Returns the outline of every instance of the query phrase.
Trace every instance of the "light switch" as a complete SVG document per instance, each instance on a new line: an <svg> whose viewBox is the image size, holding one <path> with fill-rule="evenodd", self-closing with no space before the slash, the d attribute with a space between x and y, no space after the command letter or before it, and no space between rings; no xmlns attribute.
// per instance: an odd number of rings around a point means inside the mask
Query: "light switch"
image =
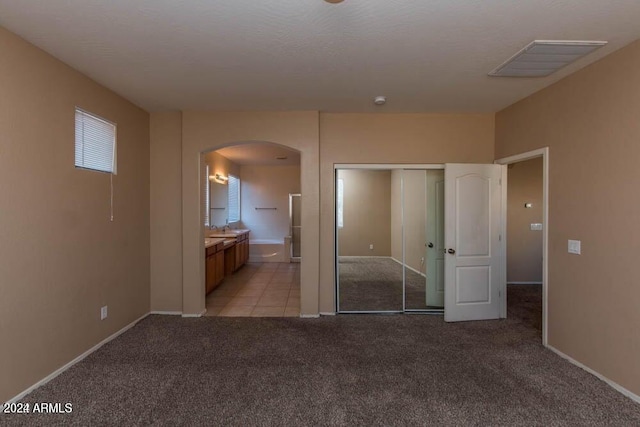
<svg viewBox="0 0 640 427"><path fill-rule="evenodd" d="M525 203L524 207L527 208L532 208L532 203Z"/></svg>
<svg viewBox="0 0 640 427"><path fill-rule="evenodd" d="M543 228L542 223L531 223L530 225L530 229L533 231L541 231Z"/></svg>
<svg viewBox="0 0 640 427"><path fill-rule="evenodd" d="M577 240L568 240L568 252L574 254L581 254L581 241Z"/></svg>

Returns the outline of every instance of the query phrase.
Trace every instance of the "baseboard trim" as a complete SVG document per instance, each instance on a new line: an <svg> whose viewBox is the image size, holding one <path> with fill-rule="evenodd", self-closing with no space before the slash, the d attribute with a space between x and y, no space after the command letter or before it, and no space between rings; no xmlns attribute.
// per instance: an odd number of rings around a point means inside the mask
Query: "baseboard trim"
<svg viewBox="0 0 640 427"><path fill-rule="evenodd" d="M334 316L337 314L334 312L319 312L320 316Z"/></svg>
<svg viewBox="0 0 640 427"><path fill-rule="evenodd" d="M534 281L530 281L532 282L526 281L508 281L507 284L510 285L542 285L543 283L544 282Z"/></svg>
<svg viewBox="0 0 640 427"><path fill-rule="evenodd" d="M565 359L571 363L579 367L603 381L616 390L634 401L640 404L640 396L634 393L608 378L571 357L550 345L546 345L549 349L561 357Z"/></svg>
<svg viewBox="0 0 640 427"><path fill-rule="evenodd" d="M301 313L300 318L319 318L320 316L320 314L302 314Z"/></svg>
<svg viewBox="0 0 640 427"><path fill-rule="evenodd" d="M341 256L338 258L392 258L389 256L378 256L354 255L344 255L346 256Z"/></svg>
<svg viewBox="0 0 640 427"><path fill-rule="evenodd" d="M153 315L182 315L182 312L178 311L152 311L148 314Z"/></svg>
<svg viewBox="0 0 640 427"><path fill-rule="evenodd" d="M147 313L98 343L64 365L31 386L6 402L8 404L17 402L25 396L41 386L49 382L74 365L81 361L107 343L113 340L134 326L149 315L149 313Z"/></svg>
<svg viewBox="0 0 640 427"><path fill-rule="evenodd" d="M206 312L207 311L206 308L205 309L200 312L201 313L189 314L181 313L181 316L184 318L198 318L203 316Z"/></svg>

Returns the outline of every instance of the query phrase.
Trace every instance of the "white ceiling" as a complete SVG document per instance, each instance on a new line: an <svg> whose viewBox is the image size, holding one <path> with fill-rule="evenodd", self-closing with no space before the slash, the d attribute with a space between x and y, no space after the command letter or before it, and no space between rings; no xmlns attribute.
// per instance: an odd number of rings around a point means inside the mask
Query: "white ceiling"
<svg viewBox="0 0 640 427"><path fill-rule="evenodd" d="M336 112L493 112L503 108L640 37L640 0L348 0L336 5L316 0L0 0L0 24L149 111L172 110L316 110ZM609 45L547 78L493 78L486 74L534 39L607 40ZM385 94L389 102L383 107L374 107L372 97Z"/></svg>
<svg viewBox="0 0 640 427"><path fill-rule="evenodd" d="M215 151L238 165L268 165L272 166L293 165L300 165L300 153L282 146L267 142L255 142L252 143L236 145L217 150ZM277 157L286 157L286 159L277 159Z"/></svg>

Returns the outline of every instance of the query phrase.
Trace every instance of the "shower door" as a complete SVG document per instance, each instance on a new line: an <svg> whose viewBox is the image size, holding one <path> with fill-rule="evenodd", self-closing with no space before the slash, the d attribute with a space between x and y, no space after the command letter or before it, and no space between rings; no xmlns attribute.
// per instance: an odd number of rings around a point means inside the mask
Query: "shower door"
<svg viewBox="0 0 640 427"><path fill-rule="evenodd" d="M302 229L301 222L301 194L289 194L289 219L291 243L290 250L290 256L291 262L300 262L301 258L301 233Z"/></svg>

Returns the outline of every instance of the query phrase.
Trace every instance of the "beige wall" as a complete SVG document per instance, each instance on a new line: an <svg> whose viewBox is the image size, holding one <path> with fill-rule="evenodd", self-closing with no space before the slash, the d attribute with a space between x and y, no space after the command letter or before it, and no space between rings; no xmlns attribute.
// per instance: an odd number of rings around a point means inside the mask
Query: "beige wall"
<svg viewBox="0 0 640 427"><path fill-rule="evenodd" d="M320 312L335 312L334 260L335 255L334 234L334 163L428 163L467 162L492 163L494 159L494 114L320 114L320 189L322 196L320 209Z"/></svg>
<svg viewBox="0 0 640 427"><path fill-rule="evenodd" d="M199 173L204 164L199 153L241 142L270 141L302 151L301 176L303 243L301 306L303 315L313 315L319 312L335 312L334 295L334 163L414 163L493 162L494 114L449 115L445 114L320 114L316 112L248 112L244 113L216 112L183 112L182 125L182 140L174 136L173 146L182 146L182 194L175 191L173 197L182 200L182 252L183 258L182 283L152 283L152 287L171 287L157 292L174 295L182 288L182 310L186 315L204 312L204 260L202 256L202 238ZM180 228L176 218L166 217L166 226ZM175 297L174 306L181 302Z"/></svg>
<svg viewBox="0 0 640 427"><path fill-rule="evenodd" d="M391 256L391 170L384 170L349 169L338 171L338 178L343 180L343 227L338 230L339 252L340 256ZM373 250L369 249L372 243Z"/></svg>
<svg viewBox="0 0 640 427"><path fill-rule="evenodd" d="M300 193L300 167L294 165L284 166L260 166L244 165L240 167L241 189L241 217L243 227L251 229L251 239L273 239L283 243L285 236L289 236L289 193L295 194ZM274 209L255 209L264 207Z"/></svg>
<svg viewBox="0 0 640 427"><path fill-rule="evenodd" d="M151 269L150 278L152 285L150 291L150 302L151 310L165 312L182 312L182 292L181 287L182 277L181 176L181 148L182 112L170 112L168 113L154 113L150 119L150 240L150 257Z"/></svg>
<svg viewBox="0 0 640 427"><path fill-rule="evenodd" d="M640 323L640 290L637 273L631 268L637 261L640 238L640 201L638 197L640 146L640 97L637 92L640 85L640 41L624 48L497 114L496 123L496 157L500 158L545 146L549 146L549 277L548 288L549 344L635 393L640 395L640 335L637 327ZM582 240L582 255L567 254L567 239Z"/></svg>
<svg viewBox="0 0 640 427"><path fill-rule="evenodd" d="M531 231L531 223L543 223L542 201L543 197L543 164L542 157L529 160L509 165L508 172L507 209L507 282L531 282L542 283L542 231ZM532 208L525 208L525 203L532 203Z"/></svg>
<svg viewBox="0 0 640 427"><path fill-rule="evenodd" d="M4 29L0 28L0 88L0 168L3 178L0 182L2 220L0 224L0 349L0 403L8 400L149 311L149 117L147 113ZM75 105L118 123L118 174L113 178L115 220L110 222L110 174L74 169L74 109ZM109 306L109 317L100 321L100 306Z"/></svg>

